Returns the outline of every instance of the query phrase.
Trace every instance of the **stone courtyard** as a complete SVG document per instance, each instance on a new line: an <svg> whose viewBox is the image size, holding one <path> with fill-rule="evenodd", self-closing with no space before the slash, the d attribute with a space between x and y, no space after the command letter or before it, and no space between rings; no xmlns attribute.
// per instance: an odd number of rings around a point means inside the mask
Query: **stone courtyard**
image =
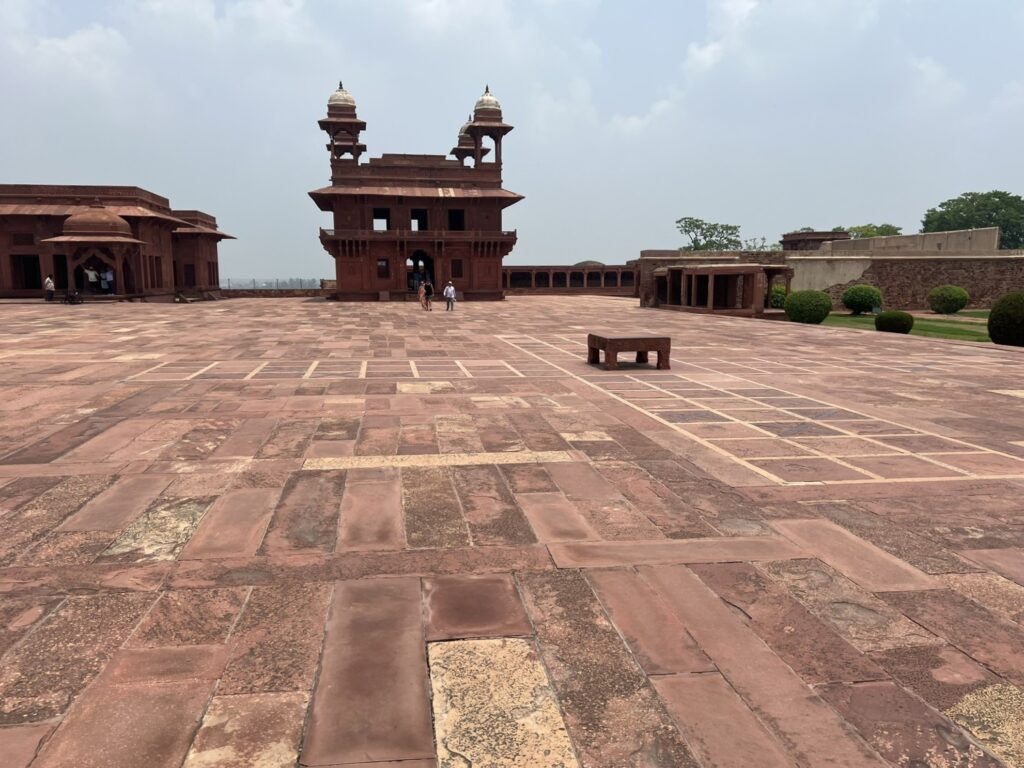
<svg viewBox="0 0 1024 768"><path fill-rule="evenodd" d="M644 311L633 300L608 297L521 297L425 313L414 303L346 304L296 299L235 300L200 304L4 305L0 342L0 750L7 768L277 766L408 768L590 766L1024 766L1024 353L1010 349L764 321ZM625 364L613 373L586 365L586 334L595 329L666 334L674 341L671 371Z"/></svg>

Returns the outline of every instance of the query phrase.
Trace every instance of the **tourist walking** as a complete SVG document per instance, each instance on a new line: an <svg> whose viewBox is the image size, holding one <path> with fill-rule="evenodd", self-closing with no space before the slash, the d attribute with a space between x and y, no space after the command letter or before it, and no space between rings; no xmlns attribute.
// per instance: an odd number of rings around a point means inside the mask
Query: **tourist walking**
<svg viewBox="0 0 1024 768"><path fill-rule="evenodd" d="M449 280L443 291L443 295L446 302L446 311L451 311L454 309L455 295L455 289L452 282Z"/></svg>
<svg viewBox="0 0 1024 768"><path fill-rule="evenodd" d="M434 291L432 284L428 278L424 284L424 289L425 307L428 311L432 311L432 304L431 304Z"/></svg>
<svg viewBox="0 0 1024 768"><path fill-rule="evenodd" d="M427 309L426 294L426 283L420 282L418 286L417 294L420 305L425 310Z"/></svg>
<svg viewBox="0 0 1024 768"><path fill-rule="evenodd" d="M86 266L84 269L84 273L86 278L88 290L91 293L97 293L97 285L99 277L98 272L90 266Z"/></svg>
<svg viewBox="0 0 1024 768"><path fill-rule="evenodd" d="M102 279L104 283L105 292L111 294L115 293L114 278L114 272L108 265L102 274Z"/></svg>
<svg viewBox="0 0 1024 768"><path fill-rule="evenodd" d="M45 293L45 301L52 302L54 298L55 285L52 273L48 274L44 281L43 286Z"/></svg>

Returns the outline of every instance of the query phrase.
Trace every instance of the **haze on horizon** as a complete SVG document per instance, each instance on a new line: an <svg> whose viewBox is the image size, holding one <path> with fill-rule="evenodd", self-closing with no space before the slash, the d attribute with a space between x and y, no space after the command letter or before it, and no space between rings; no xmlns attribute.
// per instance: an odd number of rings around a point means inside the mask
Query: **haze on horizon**
<svg viewBox="0 0 1024 768"><path fill-rule="evenodd" d="M0 0L0 183L133 184L168 197L176 208L199 208L215 215L222 229L239 238L221 245L221 275L271 278L331 276L334 265L317 240L317 227L331 225L305 193L328 183L328 157L318 121L339 78L356 98L370 157L386 153L447 153L485 83L490 85L514 130L505 143L505 186L527 198L505 213L505 227L519 230L519 242L506 264L571 263L587 259L620 264L647 248L672 248L684 243L673 222L686 215L742 226L742 236L774 239L794 228L891 222L915 233L925 209L966 191L1024 191L1024 158L1018 133L1024 121L1024 69L1018 56L1024 16L1021 0L716 0L706 2L554 0Z"/></svg>

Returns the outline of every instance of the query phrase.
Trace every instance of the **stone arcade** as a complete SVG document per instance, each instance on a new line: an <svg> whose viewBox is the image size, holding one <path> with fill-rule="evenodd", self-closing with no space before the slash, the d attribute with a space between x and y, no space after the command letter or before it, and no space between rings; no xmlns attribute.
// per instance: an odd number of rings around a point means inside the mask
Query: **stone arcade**
<svg viewBox="0 0 1024 768"><path fill-rule="evenodd" d="M327 134L331 165L331 185L309 193L320 209L333 215L333 229L320 229L320 241L336 262L336 298L343 300L372 301L402 300L415 294L420 282L429 277L435 284L453 281L460 296L469 299L503 299L502 260L516 243L516 231L502 231L502 210L523 197L502 188L502 139L513 127L503 122L500 104L487 88L477 102L470 118L461 128L451 158L441 155L384 154L365 163L358 162L366 149L359 138L367 123L357 118L353 96L340 85L328 100L328 115L318 123ZM484 144L488 138L493 144L493 159L484 161L491 149Z"/></svg>

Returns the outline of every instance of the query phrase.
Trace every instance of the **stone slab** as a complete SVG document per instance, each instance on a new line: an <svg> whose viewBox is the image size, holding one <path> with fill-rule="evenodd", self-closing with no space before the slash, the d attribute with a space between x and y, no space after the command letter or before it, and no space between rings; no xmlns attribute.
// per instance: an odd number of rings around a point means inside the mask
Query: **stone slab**
<svg viewBox="0 0 1024 768"><path fill-rule="evenodd" d="M736 537L708 539L668 540L662 541L560 543L548 545L552 555L559 568L583 568L610 567L635 564L686 563L774 560L804 557L803 551L786 539L776 536Z"/></svg>
<svg viewBox="0 0 1024 768"><path fill-rule="evenodd" d="M761 723L724 678L716 672L708 674L688 674L655 676L652 681L689 744L702 764L719 768L782 768L794 765L780 743Z"/></svg>
<svg viewBox="0 0 1024 768"><path fill-rule="evenodd" d="M770 723L775 736L786 745L790 755L799 765L860 768L886 765L838 715L808 689L804 682L720 601L693 573L683 566L645 566L638 569L641 574L670 605L702 649L711 657L722 674L762 722Z"/></svg>
<svg viewBox="0 0 1024 768"><path fill-rule="evenodd" d="M538 768L572 768L578 764L561 716L556 698L535 650L530 642L520 639L503 638L483 640L463 640L429 644L429 655L433 716L439 765L443 768L470 765L482 765L504 768L527 766Z"/></svg>
<svg viewBox="0 0 1024 768"><path fill-rule="evenodd" d="M425 633L428 641L459 638L500 637L531 635L533 631L511 576L504 574L483 576L443 576L423 579Z"/></svg>
<svg viewBox="0 0 1024 768"><path fill-rule="evenodd" d="M277 489L255 488L230 491L217 498L182 551L180 557L184 559L204 559L253 556L259 548L281 492Z"/></svg>
<svg viewBox="0 0 1024 768"><path fill-rule="evenodd" d="M291 768L297 762L300 738L308 697L303 693L278 693L231 696L215 696L211 701L182 768Z"/></svg>
<svg viewBox="0 0 1024 768"><path fill-rule="evenodd" d="M808 553L814 555L869 591L917 590L934 588L938 584L934 579L896 557L829 521L797 519L772 521L772 526Z"/></svg>
<svg viewBox="0 0 1024 768"><path fill-rule="evenodd" d="M420 588L419 579L397 578L338 582L332 601L320 670L301 753L301 762L312 767L349 763L434 757L424 640L420 620Z"/></svg>

